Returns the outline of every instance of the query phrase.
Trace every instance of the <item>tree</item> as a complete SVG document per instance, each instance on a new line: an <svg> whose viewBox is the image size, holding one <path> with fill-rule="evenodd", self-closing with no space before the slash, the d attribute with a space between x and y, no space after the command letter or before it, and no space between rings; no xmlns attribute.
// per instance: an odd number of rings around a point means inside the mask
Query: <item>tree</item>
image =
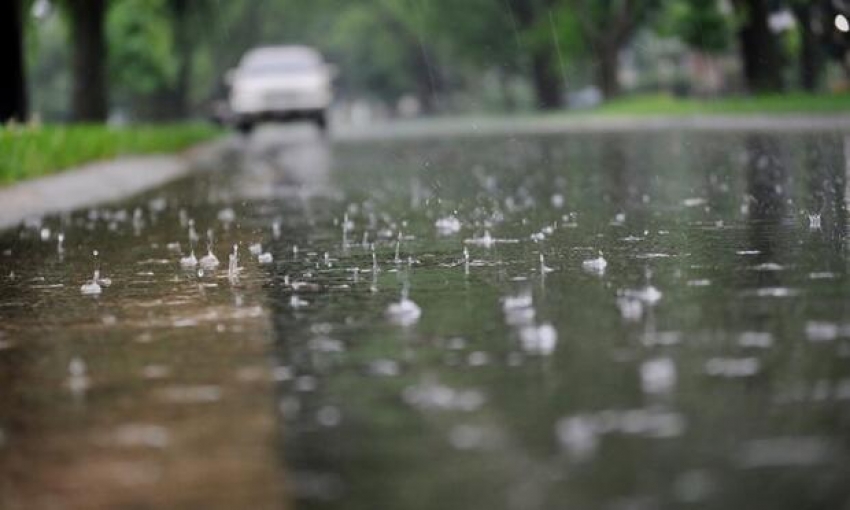
<svg viewBox="0 0 850 510"><path fill-rule="evenodd" d="M106 120L108 111L108 104L106 74L106 66L107 52L105 34L105 22L107 6L107 0L65 0L71 31L72 61L72 72L73 78L71 107L73 120L80 122L102 122Z"/></svg>
<svg viewBox="0 0 850 510"><path fill-rule="evenodd" d="M4 62L3 78L0 82L0 122L4 123L10 120L24 121L27 116L27 101L25 89L25 75L23 51L23 21L21 0L5 0L0 3L0 62Z"/></svg>
<svg viewBox="0 0 850 510"><path fill-rule="evenodd" d="M108 79L111 91L111 101L133 118L159 119L173 117L173 107L168 93L176 75L175 53L168 12L162 0L123 0L111 6L107 20L107 43L109 48L108 67Z"/></svg>
<svg viewBox="0 0 850 510"><path fill-rule="evenodd" d="M825 57L822 47L822 36L824 29L824 24L829 22L823 18L822 0L791 0L791 9L797 21L800 37L800 48L798 56L800 86L807 91L813 91L817 89L823 73Z"/></svg>
<svg viewBox="0 0 850 510"><path fill-rule="evenodd" d="M383 24L394 36L404 56L405 65L404 69L413 79L416 95L424 112L429 113L437 110L440 97L445 89L445 77L440 65L439 53L432 40L427 37L429 30L428 20L435 10L428 10L429 4L416 0L379 0L376 4L376 21Z"/></svg>
<svg viewBox="0 0 850 510"><path fill-rule="evenodd" d="M597 68L597 84L606 99L620 94L620 85L617 74L619 67L619 56L624 47L630 42L636 31L646 23L660 5L660 0L569 0L567 5L572 9L578 19L582 35L594 56Z"/></svg>
<svg viewBox="0 0 850 510"><path fill-rule="evenodd" d="M768 19L770 12L768 0L734 0L734 5L739 15L743 21L738 33L744 77L748 90L753 93L762 93L777 92L783 89L782 69L783 61L777 39L770 29Z"/></svg>
<svg viewBox="0 0 850 510"><path fill-rule="evenodd" d="M835 21L840 16L844 16L845 19L850 18L850 6L845 6L839 3L825 0L820 6L822 10L822 27L821 40L828 56L840 63L844 70L846 75L850 78L850 33L837 27Z"/></svg>
<svg viewBox="0 0 850 510"><path fill-rule="evenodd" d="M667 15L669 19L670 31L681 38L689 47L702 52L712 54L726 51L730 45L732 27L731 18L721 11L719 0L690 0L669 3Z"/></svg>
<svg viewBox="0 0 850 510"><path fill-rule="evenodd" d="M534 86L538 107L544 110L563 108L565 87L556 70L557 48L548 37L545 42L541 42L542 37L535 39L528 49L532 82ZM509 0L508 7L516 24L516 29L522 33L543 32L549 22L555 0Z"/></svg>
<svg viewBox="0 0 850 510"><path fill-rule="evenodd" d="M211 28L216 26L216 14L218 10L214 4L214 0L167 0L166 5L170 13L173 46L176 63L176 75L170 90L172 114L177 117L184 117L190 114L192 81L197 50L205 39L211 32Z"/></svg>

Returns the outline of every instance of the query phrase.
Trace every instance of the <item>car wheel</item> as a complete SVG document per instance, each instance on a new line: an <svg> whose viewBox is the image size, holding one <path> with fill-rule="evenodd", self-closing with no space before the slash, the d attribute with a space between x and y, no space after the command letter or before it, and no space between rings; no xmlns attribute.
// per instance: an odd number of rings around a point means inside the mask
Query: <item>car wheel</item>
<svg viewBox="0 0 850 510"><path fill-rule="evenodd" d="M328 127L327 116L325 111L321 111L315 115L315 120L316 124L320 131L324 133L327 132Z"/></svg>
<svg viewBox="0 0 850 510"><path fill-rule="evenodd" d="M246 136L251 134L254 128L254 124L251 122L239 122L236 126L236 130L241 134Z"/></svg>

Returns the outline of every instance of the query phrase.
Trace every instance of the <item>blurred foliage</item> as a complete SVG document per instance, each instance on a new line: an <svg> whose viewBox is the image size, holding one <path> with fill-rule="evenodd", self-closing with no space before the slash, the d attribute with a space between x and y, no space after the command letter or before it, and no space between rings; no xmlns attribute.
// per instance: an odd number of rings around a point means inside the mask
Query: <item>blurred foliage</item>
<svg viewBox="0 0 850 510"><path fill-rule="evenodd" d="M150 94L170 84L175 78L177 64L171 52L174 44L164 0L123 0L117 3L110 9L107 25L107 36L109 51L109 71L114 90L127 95Z"/></svg>
<svg viewBox="0 0 850 510"><path fill-rule="evenodd" d="M667 35L678 36L687 44L695 49L709 53L719 53L729 49L733 40L734 19L722 11L720 3L716 0L689 0L689 1L670 2L666 3L662 20L659 24L660 30Z"/></svg>
<svg viewBox="0 0 850 510"><path fill-rule="evenodd" d="M212 100L226 97L224 75L247 49L258 45L298 43L317 47L339 66L338 95L343 101L365 100L384 104L392 110L403 96L416 97L426 110L464 110L500 101L504 109L526 108L541 103L539 95L554 92L561 96L593 85L607 96L617 96L622 86L621 71L624 53L638 54L642 61L653 61L652 49L632 43L641 34L683 42L681 53L674 63L683 79L688 78L686 51L693 50L719 57L737 58L739 35L752 0L380 0L110 0L107 22L109 84L113 114L132 119L159 119L205 115ZM27 23L29 73L34 109L50 119L67 119L69 79L68 29L63 10L55 8L57 0L27 0L31 16ZM812 54L811 37L800 43L799 26L826 26L819 40L837 62L846 62L846 39L831 30L835 7L826 0L771 0L771 10L790 8L799 24L775 36L782 44L784 75L805 64L804 55ZM663 83L651 77L641 77L637 83ZM538 101L528 101L529 89L537 93ZM820 67L809 72L823 74Z"/></svg>

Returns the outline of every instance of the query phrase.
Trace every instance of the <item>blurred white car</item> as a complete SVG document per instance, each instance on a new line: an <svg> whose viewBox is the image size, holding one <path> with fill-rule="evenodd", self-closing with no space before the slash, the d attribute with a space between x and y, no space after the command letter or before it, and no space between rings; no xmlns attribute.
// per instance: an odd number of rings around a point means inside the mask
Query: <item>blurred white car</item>
<svg viewBox="0 0 850 510"><path fill-rule="evenodd" d="M327 112L332 100L331 83L336 70L325 62L319 51L303 46L274 46L257 48L249 51L242 57L237 68L228 72L226 79L230 84L229 107L232 121L240 131L248 133L258 122L271 121L312 120L324 131L327 127Z"/></svg>

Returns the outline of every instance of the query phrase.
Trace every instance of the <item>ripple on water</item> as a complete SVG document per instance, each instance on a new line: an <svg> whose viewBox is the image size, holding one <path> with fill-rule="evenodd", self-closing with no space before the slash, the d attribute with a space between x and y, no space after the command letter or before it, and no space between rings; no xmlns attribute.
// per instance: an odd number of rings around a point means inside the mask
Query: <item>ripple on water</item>
<svg viewBox="0 0 850 510"><path fill-rule="evenodd" d="M606 410L598 412L568 416L557 421L555 428L555 434L560 444L566 451L579 460L586 459L593 456L601 440L605 435L618 434L637 436L646 438L663 439L680 436L685 431L685 419L680 413L660 408L641 408L625 410Z"/></svg>
<svg viewBox="0 0 850 510"><path fill-rule="evenodd" d="M128 423L119 426L105 434L98 434L99 442L107 446L126 448L144 448L163 449L170 445L170 435L168 429L160 425L141 423Z"/></svg>
<svg viewBox="0 0 850 510"><path fill-rule="evenodd" d="M843 336L850 334L850 325L840 325L832 322L816 321L808 321L805 326L804 332L806 337L809 341L817 343L822 342L831 342Z"/></svg>
<svg viewBox="0 0 850 510"><path fill-rule="evenodd" d="M783 436L748 440L738 446L736 456L739 466L746 469L786 467L811 467L838 460L837 452L842 451L832 438L813 436Z"/></svg>
<svg viewBox="0 0 850 510"><path fill-rule="evenodd" d="M644 361L640 366L640 376L642 389L645 393L654 394L659 394L670 393L675 389L677 380L677 372L675 363L670 357L661 357Z"/></svg>
<svg viewBox="0 0 850 510"><path fill-rule="evenodd" d="M759 348L764 349L772 347L774 343L773 335L771 333L767 332L748 331L741 333L738 337L738 343L741 347L752 348Z"/></svg>
<svg viewBox="0 0 850 510"><path fill-rule="evenodd" d="M441 384L435 380L426 379L415 385L406 387L402 393L403 400L409 405L422 410L453 411L469 412L476 411L484 405L485 401L484 393L475 389L459 389Z"/></svg>
<svg viewBox="0 0 850 510"><path fill-rule="evenodd" d="M519 337L521 346L524 352L533 355L546 356L550 355L555 351L557 344L557 331L551 323L545 323L538 325L528 325L522 326L519 330Z"/></svg>
<svg viewBox="0 0 850 510"><path fill-rule="evenodd" d="M415 324L421 316L421 308L414 302L406 297L402 297L401 301L392 303L386 309L386 316L389 321L402 326L407 326Z"/></svg>
<svg viewBox="0 0 850 510"><path fill-rule="evenodd" d="M740 378L751 377L757 374L760 370L761 364L758 358L752 357L742 357L738 358L726 357L715 357L707 360L704 365L704 370L707 375L726 378Z"/></svg>
<svg viewBox="0 0 850 510"><path fill-rule="evenodd" d="M763 287L752 290L744 291L742 295L749 296L775 298L785 298L798 296L803 292L799 289L786 287Z"/></svg>
<svg viewBox="0 0 850 510"><path fill-rule="evenodd" d="M219 401L223 395L220 387L216 385L186 385L184 386L172 386L160 389L157 394L162 401L175 404L200 404L213 403Z"/></svg>

